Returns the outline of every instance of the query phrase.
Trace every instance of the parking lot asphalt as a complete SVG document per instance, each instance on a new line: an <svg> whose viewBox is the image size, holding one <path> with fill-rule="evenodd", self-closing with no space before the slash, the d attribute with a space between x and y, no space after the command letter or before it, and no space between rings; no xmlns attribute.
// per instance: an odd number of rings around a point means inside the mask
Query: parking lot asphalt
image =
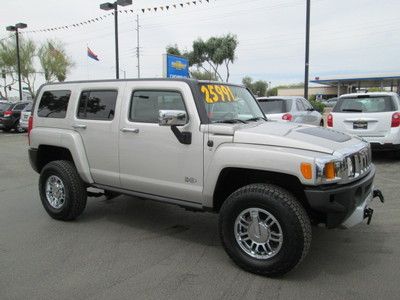
<svg viewBox="0 0 400 300"><path fill-rule="evenodd" d="M218 215L207 213L194 213L175 206L123 196L108 201L103 198L90 198L85 213L75 222L62 222L51 219L43 209L39 199L37 186L38 176L30 167L27 155L27 135L7 134L0 132L0 299L7 299L230 299L235 298L260 299L399 299L400 291L399 277L400 263L400 161L386 154L373 155L377 168L376 186L381 188L386 198L384 205L374 201L375 214L370 226L363 224L349 230L314 228L312 246L308 256L296 269L280 279L270 279L248 273L235 266L225 253L219 240L217 226Z"/></svg>

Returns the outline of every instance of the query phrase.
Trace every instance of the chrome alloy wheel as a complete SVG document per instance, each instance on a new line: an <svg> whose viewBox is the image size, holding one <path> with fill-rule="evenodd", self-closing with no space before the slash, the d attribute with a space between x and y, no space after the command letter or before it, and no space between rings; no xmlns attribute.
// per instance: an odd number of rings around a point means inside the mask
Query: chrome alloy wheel
<svg viewBox="0 0 400 300"><path fill-rule="evenodd" d="M49 203L52 207L56 209L60 209L63 205L65 201L65 190L64 185L61 179L55 175L51 175L47 180L45 186L46 198Z"/></svg>
<svg viewBox="0 0 400 300"><path fill-rule="evenodd" d="M283 241L283 233L280 225L276 218L270 213L263 209L257 208L248 208L240 213L236 219L234 229L235 239L243 251L252 257L259 259L269 259L276 255L281 249Z"/></svg>

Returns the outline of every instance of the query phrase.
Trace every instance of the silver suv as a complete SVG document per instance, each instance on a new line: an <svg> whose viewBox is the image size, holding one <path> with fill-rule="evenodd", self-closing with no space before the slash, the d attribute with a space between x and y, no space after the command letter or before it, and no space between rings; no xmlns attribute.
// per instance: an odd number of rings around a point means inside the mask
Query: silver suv
<svg viewBox="0 0 400 300"><path fill-rule="evenodd" d="M370 146L361 139L327 129L292 123L267 122L255 98L244 86L183 79L155 79L149 80L95 81L48 84L40 87L29 122L30 159L33 169L40 173L39 191L42 204L51 217L64 221L76 219L85 209L87 197L95 195L87 189L93 187L103 190L106 197L125 194L178 205L193 210L219 213L219 230L222 243L227 253L239 266L248 271L268 276L276 276L286 273L300 263L309 250L311 241L311 224L325 223L328 228L353 226L372 216L372 211L368 206L374 197L382 195L374 186L375 167L371 162Z"/></svg>

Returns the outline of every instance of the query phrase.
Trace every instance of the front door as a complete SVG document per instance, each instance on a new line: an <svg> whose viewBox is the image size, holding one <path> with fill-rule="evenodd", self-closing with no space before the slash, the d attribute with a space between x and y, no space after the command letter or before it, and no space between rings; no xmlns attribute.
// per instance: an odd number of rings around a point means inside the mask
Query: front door
<svg viewBox="0 0 400 300"><path fill-rule="evenodd" d="M124 105L121 116L119 138L119 151L121 184L124 189L137 192L196 203L201 203L202 199L203 179L203 134L200 130L200 121L195 107L192 93L188 85L182 82L171 82L166 81L157 83L157 88L153 88L155 82L136 82L128 83L126 93ZM188 116L187 124L177 128L181 131L191 132L192 140L190 145L180 143L170 128L159 126L158 121L159 110L185 110Z"/></svg>

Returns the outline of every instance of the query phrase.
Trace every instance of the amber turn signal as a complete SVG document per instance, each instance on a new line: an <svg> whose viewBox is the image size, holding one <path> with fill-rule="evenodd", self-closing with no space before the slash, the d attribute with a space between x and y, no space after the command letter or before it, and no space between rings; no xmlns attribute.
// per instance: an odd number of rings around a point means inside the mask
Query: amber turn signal
<svg viewBox="0 0 400 300"><path fill-rule="evenodd" d="M304 178L309 180L312 179L312 165L309 163L301 163L300 170L301 168L301 172Z"/></svg>
<svg viewBox="0 0 400 300"><path fill-rule="evenodd" d="M335 179L336 177L335 164L334 162L330 162L325 165L325 178L329 180Z"/></svg>

